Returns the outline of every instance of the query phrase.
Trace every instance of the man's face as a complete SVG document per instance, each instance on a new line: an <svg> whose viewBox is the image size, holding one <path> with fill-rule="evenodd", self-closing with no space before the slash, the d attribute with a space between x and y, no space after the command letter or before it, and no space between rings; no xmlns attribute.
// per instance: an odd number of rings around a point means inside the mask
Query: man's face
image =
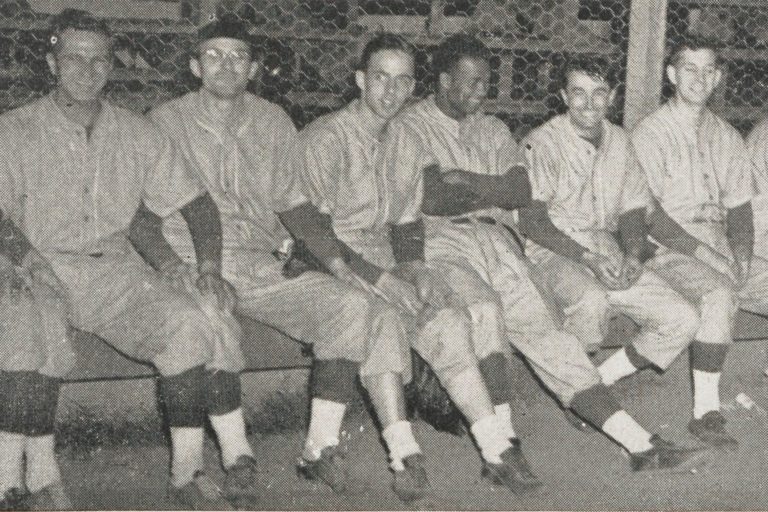
<svg viewBox="0 0 768 512"><path fill-rule="evenodd" d="M568 115L573 125L578 129L587 131L597 129L606 117L615 96L615 92L606 81L588 74L582 71L573 71L568 74L566 89L561 90L561 95L568 109Z"/></svg>
<svg viewBox="0 0 768 512"><path fill-rule="evenodd" d="M490 78L490 66L488 62L482 59L470 57L462 57L449 72L440 74L440 86L444 93L449 106L460 118L477 112L481 107L488 93Z"/></svg>
<svg viewBox="0 0 768 512"><path fill-rule="evenodd" d="M93 32L68 29L60 34L60 39L56 44L55 52L47 54L47 60L50 70L58 79L58 88L63 91L76 101L85 102L97 99L106 83L113 64L111 48L111 43L108 37Z"/></svg>
<svg viewBox="0 0 768 512"><path fill-rule="evenodd" d="M249 45L245 41L221 37L207 40L200 44L198 57L190 60L190 68L195 76L203 80L203 89L222 99L232 99L240 95L246 90L249 80L255 76L258 68L257 63L252 61Z"/></svg>
<svg viewBox="0 0 768 512"><path fill-rule="evenodd" d="M415 86L414 69L414 60L412 56L400 50L381 50L371 55L366 70L356 72L356 82L361 91L361 98L365 104L369 108L378 116L386 120L390 119L399 112L403 105L412 94Z"/></svg>
<svg viewBox="0 0 768 512"><path fill-rule="evenodd" d="M677 98L692 105L701 106L705 105L722 78L722 73L717 64L717 58L715 52L710 49L700 49L696 50L684 49L677 63L667 67L667 73L670 80L676 89L675 93Z"/></svg>

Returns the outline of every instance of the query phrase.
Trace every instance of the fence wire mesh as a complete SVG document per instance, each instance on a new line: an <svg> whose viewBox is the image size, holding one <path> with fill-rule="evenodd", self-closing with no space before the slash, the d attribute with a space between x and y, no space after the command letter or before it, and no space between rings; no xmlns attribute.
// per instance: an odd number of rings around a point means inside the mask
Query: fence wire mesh
<svg viewBox="0 0 768 512"><path fill-rule="evenodd" d="M434 78L429 69L430 50L445 36L460 31L478 34L493 51L492 83L487 110L503 118L518 136L562 109L557 78L558 67L567 56L575 53L602 56L613 62L623 82L626 64L629 34L630 0L221 0L89 0L107 18L116 34L115 68L107 88L108 97L139 112L199 86L187 68L196 28L215 15L233 13L248 23L257 45L262 70L252 84L252 91L284 106L300 127L328 110L337 108L356 95L353 79L354 62L368 37L380 30L400 33L418 46L416 96L424 96L432 90ZM750 126L768 94L763 78L768 68L768 7L760 7L761 0L697 1L688 0L669 3L667 33L669 41L690 31L710 35L722 43L728 67L727 79L715 99L716 108L743 129ZM46 64L48 18L67 4L75 6L84 2L61 0L0 0L0 111L18 106L48 91L55 82ZM624 90L620 85L615 120L621 121Z"/></svg>

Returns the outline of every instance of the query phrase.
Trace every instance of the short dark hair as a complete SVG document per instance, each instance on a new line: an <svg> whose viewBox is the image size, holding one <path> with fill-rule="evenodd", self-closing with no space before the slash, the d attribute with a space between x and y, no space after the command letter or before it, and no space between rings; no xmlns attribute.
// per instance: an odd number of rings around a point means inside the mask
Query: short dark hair
<svg viewBox="0 0 768 512"><path fill-rule="evenodd" d="M240 40L247 44L250 52L254 54L253 39L249 33L248 26L242 20L233 14L227 13L213 20L209 23L201 27L197 32L197 43L194 50L198 51L201 44L208 40L216 38L226 38Z"/></svg>
<svg viewBox="0 0 768 512"><path fill-rule="evenodd" d="M415 58L416 51L415 46L397 34L385 32L377 35L368 41L363 50L357 65L357 70L364 71L367 69L373 55L380 51L389 50L394 50L403 52Z"/></svg>
<svg viewBox="0 0 768 512"><path fill-rule="evenodd" d="M574 72L581 72L594 79L606 82L611 89L615 88L618 84L617 72L615 66L609 61L603 57L597 56L591 56L582 54L568 57L561 66L558 78L561 89L566 90L570 74Z"/></svg>
<svg viewBox="0 0 768 512"><path fill-rule="evenodd" d="M463 58L471 58L483 60L489 62L492 56L490 50L481 40L474 36L460 33L449 37L439 44L433 53L433 69L436 75L445 72L450 72L457 63Z"/></svg>
<svg viewBox="0 0 768 512"><path fill-rule="evenodd" d="M91 32L102 35L111 41L112 39L112 33L107 22L103 19L98 18L89 12L78 9L68 8L63 10L57 15L52 18L50 22L50 35L49 39L51 51L55 52L59 44L62 34L68 29Z"/></svg>
<svg viewBox="0 0 768 512"><path fill-rule="evenodd" d="M718 42L710 38L695 34L686 34L673 41L669 48L669 54L666 64L674 66L678 64L683 54L686 50L695 51L705 49L711 50L715 54L716 60L716 64L719 68L724 63L719 51L720 46Z"/></svg>

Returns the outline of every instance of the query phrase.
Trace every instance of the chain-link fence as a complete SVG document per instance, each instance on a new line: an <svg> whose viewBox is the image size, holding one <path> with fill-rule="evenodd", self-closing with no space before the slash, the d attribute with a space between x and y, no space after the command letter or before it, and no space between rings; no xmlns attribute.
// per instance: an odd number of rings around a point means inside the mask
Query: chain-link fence
<svg viewBox="0 0 768 512"><path fill-rule="evenodd" d="M423 96L433 88L433 77L429 69L430 50L445 36L460 31L476 33L493 49L492 86L487 109L505 120L518 136L562 109L556 78L558 66L568 54L602 55L614 63L622 80L626 68L631 0L113 0L0 0L0 110L5 110L24 103L50 89L54 81L46 65L47 38L46 27L50 15L65 6L95 5L97 14L108 16L117 35L114 71L106 92L115 101L140 111L199 86L187 68L195 29L214 15L232 12L248 23L260 50L261 72L253 84L253 91L284 106L300 127L318 115L341 105L356 95L353 79L354 62L368 36L382 29L402 34L418 46L416 95ZM764 0L679 0L669 2L667 34L670 39L683 33L696 32L713 36L722 42L730 71L714 103L717 109L740 127L747 128L757 116L768 92L762 78L768 69L768 7L760 7ZM624 90L620 87L615 118L621 121Z"/></svg>

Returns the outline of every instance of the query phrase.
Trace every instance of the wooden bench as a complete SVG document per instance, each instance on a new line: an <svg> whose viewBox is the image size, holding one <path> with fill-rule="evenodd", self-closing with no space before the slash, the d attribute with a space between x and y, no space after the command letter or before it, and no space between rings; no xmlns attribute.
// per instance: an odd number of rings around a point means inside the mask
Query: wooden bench
<svg viewBox="0 0 768 512"><path fill-rule="evenodd" d="M247 361L247 371L263 371L308 368L312 360L307 355L304 345L270 327L245 317L240 317L244 332L243 350ZM67 382L78 382L149 377L156 375L154 368L150 365L132 360L115 350L94 335L78 331L74 341L78 359L77 366L67 378ZM733 338L737 341L754 341L768 339L768 317L740 311L738 312ZM622 345L633 337L637 332L637 325L625 316L616 316L610 323L609 332L603 345L604 348L614 348Z"/></svg>

